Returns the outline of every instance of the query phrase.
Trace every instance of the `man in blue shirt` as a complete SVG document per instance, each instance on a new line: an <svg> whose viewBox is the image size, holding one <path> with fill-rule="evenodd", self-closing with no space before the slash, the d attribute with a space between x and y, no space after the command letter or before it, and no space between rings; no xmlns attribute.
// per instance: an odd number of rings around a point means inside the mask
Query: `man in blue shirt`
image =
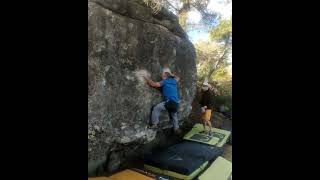
<svg viewBox="0 0 320 180"><path fill-rule="evenodd" d="M179 129L178 118L177 114L179 102L180 102L178 94L178 88L177 88L180 78L171 74L170 70L166 68L163 72L162 75L162 81L158 82L153 82L150 78L146 77L144 77L147 82L151 87L158 88L162 87L162 92L164 99L164 101L156 105L153 109L151 117L152 128L156 128L159 122L159 117L161 112L165 110L169 111L169 116L171 121L173 125L174 132L177 134L181 133Z"/></svg>

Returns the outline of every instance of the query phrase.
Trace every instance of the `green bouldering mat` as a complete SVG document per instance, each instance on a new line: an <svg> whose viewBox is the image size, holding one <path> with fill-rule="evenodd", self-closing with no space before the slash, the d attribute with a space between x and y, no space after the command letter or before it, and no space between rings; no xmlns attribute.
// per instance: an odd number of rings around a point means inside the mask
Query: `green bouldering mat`
<svg viewBox="0 0 320 180"><path fill-rule="evenodd" d="M222 130L223 129L212 128L211 135L204 133L203 132L204 129L202 124L197 123L194 126L184 137L185 140L195 141L219 147L223 147L226 143L231 133L230 131ZM207 131L209 128L210 127L206 127Z"/></svg>
<svg viewBox="0 0 320 180"><path fill-rule="evenodd" d="M215 160L205 172L200 175L198 179L201 180L229 180L232 175L232 163L229 161L225 159L220 156Z"/></svg>

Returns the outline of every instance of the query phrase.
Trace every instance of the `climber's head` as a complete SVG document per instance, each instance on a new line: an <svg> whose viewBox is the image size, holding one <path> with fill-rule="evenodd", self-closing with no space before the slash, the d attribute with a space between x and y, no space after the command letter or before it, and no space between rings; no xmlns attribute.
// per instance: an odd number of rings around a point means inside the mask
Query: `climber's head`
<svg viewBox="0 0 320 180"><path fill-rule="evenodd" d="M203 84L202 89L203 91L207 91L209 88L208 86L204 85Z"/></svg>
<svg viewBox="0 0 320 180"><path fill-rule="evenodd" d="M163 70L162 74L162 78L163 80L168 78L172 77L172 76L171 72L169 68L165 67Z"/></svg>
<svg viewBox="0 0 320 180"><path fill-rule="evenodd" d="M162 78L163 80L166 79L170 78L172 76L169 72L165 72L162 74Z"/></svg>
<svg viewBox="0 0 320 180"><path fill-rule="evenodd" d="M208 82L204 82L202 86L202 90L205 91L209 90L210 86L211 87L209 83Z"/></svg>

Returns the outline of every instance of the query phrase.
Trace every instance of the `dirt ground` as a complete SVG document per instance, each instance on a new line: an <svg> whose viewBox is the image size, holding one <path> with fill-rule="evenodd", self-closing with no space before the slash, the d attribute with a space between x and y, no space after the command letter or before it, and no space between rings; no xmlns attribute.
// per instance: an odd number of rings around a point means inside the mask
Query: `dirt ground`
<svg viewBox="0 0 320 180"><path fill-rule="evenodd" d="M232 145L226 144L224 147L224 152L223 157L231 162L232 162Z"/></svg>

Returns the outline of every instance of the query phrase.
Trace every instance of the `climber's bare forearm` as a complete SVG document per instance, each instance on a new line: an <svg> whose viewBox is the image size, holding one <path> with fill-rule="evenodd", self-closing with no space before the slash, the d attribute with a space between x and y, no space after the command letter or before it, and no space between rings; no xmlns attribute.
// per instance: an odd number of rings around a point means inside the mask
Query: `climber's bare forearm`
<svg viewBox="0 0 320 180"><path fill-rule="evenodd" d="M155 82L150 79L145 77L145 79L150 86L156 88L157 88L161 87L160 82Z"/></svg>
<svg viewBox="0 0 320 180"><path fill-rule="evenodd" d="M160 83L158 82L154 82L152 81L149 85L155 88L157 88L161 87Z"/></svg>

